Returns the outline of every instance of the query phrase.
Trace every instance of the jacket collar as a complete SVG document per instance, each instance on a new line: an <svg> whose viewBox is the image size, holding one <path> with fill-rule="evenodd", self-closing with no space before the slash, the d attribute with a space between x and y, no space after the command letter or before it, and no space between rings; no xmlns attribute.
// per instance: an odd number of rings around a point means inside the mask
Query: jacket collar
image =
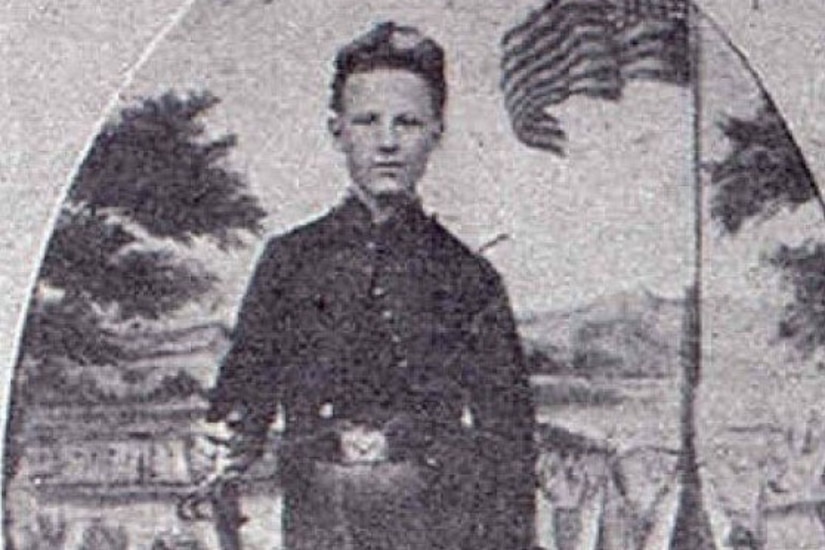
<svg viewBox="0 0 825 550"><path fill-rule="evenodd" d="M333 211L333 216L338 223L336 225L347 227L361 234L377 235L398 233L412 235L419 233L430 219L424 211L420 200L416 199L398 207L387 219L377 222L370 207L365 204L358 195L351 193Z"/></svg>

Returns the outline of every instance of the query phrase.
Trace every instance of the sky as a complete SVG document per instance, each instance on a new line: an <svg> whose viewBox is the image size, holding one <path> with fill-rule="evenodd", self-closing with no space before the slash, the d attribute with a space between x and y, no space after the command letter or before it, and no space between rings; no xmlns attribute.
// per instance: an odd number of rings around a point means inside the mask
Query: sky
<svg viewBox="0 0 825 550"><path fill-rule="evenodd" d="M231 163L245 175L270 216L266 227L274 234L319 215L337 202L348 181L342 159L332 146L326 127L330 65L336 48L378 20L393 19L420 26L442 43L447 51L450 92L446 137L420 187L426 207L471 246L478 247L504 233L508 238L487 253L506 280L515 307L520 310L542 310L575 307L604 294L644 287L666 296L680 296L690 276L692 218L690 182L690 91L635 83L624 102L570 101L557 111L572 137L566 159L528 149L512 136L498 87L499 37L524 15L528 3L488 2L488 9L472 9L470 2L455 2L435 20L425 1L386 2L384 9L353 2L338 2L325 5L300 2L281 10L259 2L199 3L141 71L125 97L126 101L158 94L170 88L181 91L208 88L224 100L206 120L211 131L236 133L240 141ZM228 297L237 294L249 270L249 261L210 255L215 270L223 274Z"/></svg>
<svg viewBox="0 0 825 550"><path fill-rule="evenodd" d="M518 313L577 307L605 295L644 288L666 297L680 297L692 277L691 98L688 89L632 82L620 103L575 98L554 109L571 137L565 158L530 149L517 141L510 130L498 88L499 36L539 2L528 0L390 0L379 2L281 0L277 4L253 0L138 0L121 9L77 0L69 4L53 1L30 4L8 3L4 44L6 73L15 75L4 90L10 107L3 114L2 182L8 198L1 206L6 255L0 278L11 301L2 318L9 351L53 214L97 126L126 104L173 89L183 92L208 88L223 100L206 121L210 133L237 133L240 142L231 159L232 167L243 173L268 212L267 231L271 236L321 214L338 201L347 183L342 157L334 150L326 129L329 71L336 48L378 20L395 19L419 26L446 47L450 88L446 136L421 187L427 209L474 248L503 234L509 237L486 253L503 275ZM825 8L808 1L762 2L756 11L749 0L704 0L701 4L747 54L774 96L820 181L825 181L825 157L816 153L825 139L825 74L819 69L825 58L817 27ZM753 283L776 287L777 281L754 268L766 244L775 244L775 235L797 241L821 232L819 212L807 211L755 227L737 242L714 240L708 248L717 258L710 291L721 295L752 294ZM193 319L211 317L230 323L261 243L252 241L248 248L228 256L205 250L195 251L224 281L219 297L205 309L192 309ZM718 63L728 87L748 89L740 71ZM715 95L743 99L732 111L748 111L748 94L722 91Z"/></svg>
<svg viewBox="0 0 825 550"><path fill-rule="evenodd" d="M235 132L240 140L230 163L244 175L268 212L267 233L276 234L322 214L338 201L348 182L341 155L333 149L326 127L330 67L336 48L380 20L392 19L419 26L443 44L447 53L450 90L446 137L420 187L427 208L468 244L477 248L503 234L508 237L486 254L504 276L516 311L530 312L578 307L602 296L645 288L669 299L682 296L693 275L692 96L689 89L639 82L629 84L620 103L575 97L555 109L570 137L565 158L529 149L513 137L498 88L499 40L505 30L522 19L534 2L490 0L483 5L467 0L447 1L434 19L431 0L372 2L279 2L277 6L253 0L197 2L155 51L121 95L121 105L165 92L209 89L223 100L207 118L208 129L216 135ZM230 257L205 251L203 258L224 282L213 315L230 321L254 260L254 246ZM717 278L713 292L726 294L749 291L734 267L752 264L760 252L751 244L726 249L725 276ZM734 92L723 90L742 113L752 108L749 76L722 64L726 82L732 79ZM747 12L756 21L747 28L753 32L761 13Z"/></svg>
<svg viewBox="0 0 825 550"><path fill-rule="evenodd" d="M636 104L569 102L557 114L576 113L563 121L574 139L567 160L528 150L512 137L497 93L498 35L540 2L491 0L482 3L465 0L364 2L260 2L256 0L139 0L120 7L77 1L7 2L3 45L6 74L14 75L4 90L10 109L3 112L3 153L0 174L9 199L2 204L8 257L1 274L12 303L2 317L6 333L13 334L53 214L82 151L116 89L120 88L119 105L173 86L183 89L210 86L225 100L208 122L213 132L237 132L241 143L232 164L243 172L272 214L266 226L275 233L321 213L335 203L346 183L340 157L332 150L325 126L329 65L336 47L380 18L396 17L421 26L445 44L449 57L451 92L449 133L422 187L428 209L474 247L504 232L511 238L489 252L490 259L505 273L515 305L523 309L566 308L617 288L645 285L666 296L680 293L690 268L684 245L689 223L681 155L686 129L684 94L669 89L666 96L631 94ZM825 91L820 66L824 59L817 26L825 8L810 1L762 2L757 11L750 0L706 0L701 3L748 54L785 113L816 174L825 172L825 161L816 149L825 139L821 113ZM666 140L648 139L640 167L587 156L607 153L624 160L638 156L627 140L614 140L615 136L645 136L657 110L674 119ZM227 296L237 295L253 260L254 250L222 260ZM620 122L622 127L592 131L607 118ZM625 116L641 106L651 117ZM234 298L228 297L223 311L233 308ZM634 180L634 186L616 186L616 182Z"/></svg>

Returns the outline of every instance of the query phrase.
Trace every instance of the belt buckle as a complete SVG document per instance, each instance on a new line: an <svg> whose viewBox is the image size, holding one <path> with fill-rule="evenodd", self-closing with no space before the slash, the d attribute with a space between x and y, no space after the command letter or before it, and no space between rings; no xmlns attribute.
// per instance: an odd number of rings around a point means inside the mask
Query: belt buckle
<svg viewBox="0 0 825 550"><path fill-rule="evenodd" d="M339 436L341 455L341 462L348 465L363 464L378 464L389 461L389 451L387 439L383 431L365 425L357 424L340 429Z"/></svg>

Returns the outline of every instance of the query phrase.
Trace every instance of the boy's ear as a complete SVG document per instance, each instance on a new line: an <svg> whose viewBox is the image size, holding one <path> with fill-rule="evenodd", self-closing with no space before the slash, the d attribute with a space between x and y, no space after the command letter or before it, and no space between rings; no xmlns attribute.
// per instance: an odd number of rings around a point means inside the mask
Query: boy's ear
<svg viewBox="0 0 825 550"><path fill-rule="evenodd" d="M328 129L334 141L335 147L340 150L342 146L340 138L342 133L342 123L341 118L337 115L332 115L328 118L327 123Z"/></svg>
<svg viewBox="0 0 825 550"><path fill-rule="evenodd" d="M432 132L432 136L436 142L436 143L440 142L444 132L444 125L443 121L439 121L435 127Z"/></svg>

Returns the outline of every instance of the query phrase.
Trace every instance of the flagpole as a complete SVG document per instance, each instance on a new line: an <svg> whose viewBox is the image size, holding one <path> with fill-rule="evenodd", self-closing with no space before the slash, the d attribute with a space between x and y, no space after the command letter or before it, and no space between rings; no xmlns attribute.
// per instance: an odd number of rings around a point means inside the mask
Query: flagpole
<svg viewBox="0 0 825 550"><path fill-rule="evenodd" d="M692 283L686 292L686 304L682 327L681 359L683 377L681 385L680 428L681 449L678 467L680 492L669 545L669 550L716 550L715 542L707 513L704 507L696 441L696 397L701 374L703 341L702 304L704 233L703 229L705 195L701 170L702 162L702 121L701 66L702 58L698 8L689 3L687 14L690 72L693 112L692 130L693 136L692 173L694 220L693 272Z"/></svg>

